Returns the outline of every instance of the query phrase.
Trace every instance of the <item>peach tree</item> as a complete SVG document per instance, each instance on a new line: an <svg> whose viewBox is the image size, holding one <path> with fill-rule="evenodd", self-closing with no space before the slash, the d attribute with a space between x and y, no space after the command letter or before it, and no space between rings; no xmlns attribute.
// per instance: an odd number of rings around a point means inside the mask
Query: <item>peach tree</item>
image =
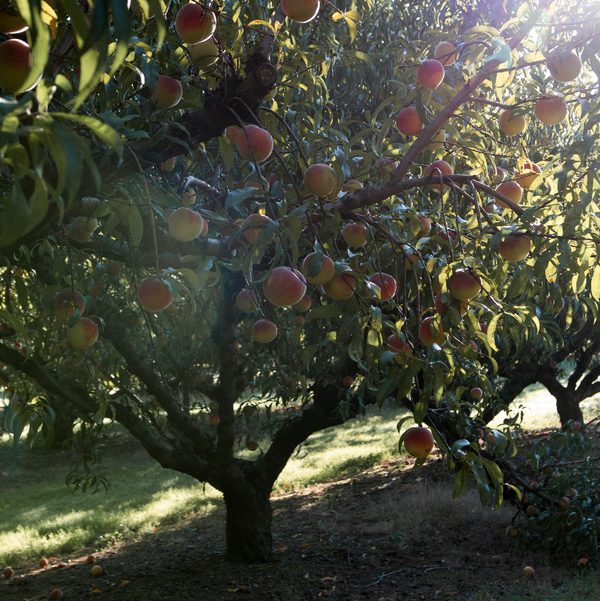
<svg viewBox="0 0 600 601"><path fill-rule="evenodd" d="M439 3L299 0L203 3L140 1L13 0L0 3L1 167L0 248L3 256L0 359L8 404L4 424L14 435L53 441L57 410L80 422L79 443L111 419L123 425L161 466L182 471L222 491L227 509L227 555L233 561L256 562L272 559L270 491L290 456L311 434L361 414L367 404L395 401L418 424L426 424L456 477L455 495L462 494L473 477L483 502L502 503L507 477L520 484L508 458L514 447L512 429L485 429L492 417L509 406L527 365L541 365L580 336L582 350L593 338L600 291L600 272L595 263L598 238L598 90L600 30L597 5L537 3ZM257 444L258 415L269 414L270 443ZM72 479L77 486L94 484L88 472Z"/></svg>

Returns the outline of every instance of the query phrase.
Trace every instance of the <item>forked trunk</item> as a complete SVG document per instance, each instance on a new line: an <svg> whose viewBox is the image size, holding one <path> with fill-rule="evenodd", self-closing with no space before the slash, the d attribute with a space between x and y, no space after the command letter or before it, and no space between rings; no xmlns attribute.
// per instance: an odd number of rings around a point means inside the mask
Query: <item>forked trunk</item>
<svg viewBox="0 0 600 601"><path fill-rule="evenodd" d="M226 506L226 540L227 544L226 559L231 562L248 564L265 563L273 560L272 539L271 527L272 523L272 510L269 498L271 490L264 490L260 487L248 484L241 488L225 493L224 498Z"/></svg>

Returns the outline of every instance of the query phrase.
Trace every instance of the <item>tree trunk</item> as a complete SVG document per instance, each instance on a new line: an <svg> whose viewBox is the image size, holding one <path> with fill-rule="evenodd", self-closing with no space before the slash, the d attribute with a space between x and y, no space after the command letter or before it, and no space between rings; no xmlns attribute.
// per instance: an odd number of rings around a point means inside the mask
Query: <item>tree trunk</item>
<svg viewBox="0 0 600 601"><path fill-rule="evenodd" d="M557 403L557 409L562 427L564 427L569 420L577 421L583 424L583 414L577 396L569 390L565 390L561 395L555 395Z"/></svg>
<svg viewBox="0 0 600 601"><path fill-rule="evenodd" d="M226 559L231 562L248 564L265 563L273 561L272 538L271 528L272 522L272 510L269 498L270 490L246 482L246 485L223 493L226 506L226 540L227 544Z"/></svg>

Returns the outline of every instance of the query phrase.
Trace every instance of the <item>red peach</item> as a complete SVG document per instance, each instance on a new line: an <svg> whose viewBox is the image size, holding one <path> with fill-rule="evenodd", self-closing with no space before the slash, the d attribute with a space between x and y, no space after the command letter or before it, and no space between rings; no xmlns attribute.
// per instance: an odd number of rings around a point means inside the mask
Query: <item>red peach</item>
<svg viewBox="0 0 600 601"><path fill-rule="evenodd" d="M409 106L400 111L396 118L396 124L400 133L406 136L417 136L423 128L423 123L418 113L417 109L413 106Z"/></svg>
<svg viewBox="0 0 600 601"><path fill-rule="evenodd" d="M514 136L524 131L527 124L525 117L521 115L511 118L512 110L509 109L502 112L499 119L499 127L506 135Z"/></svg>
<svg viewBox="0 0 600 601"><path fill-rule="evenodd" d="M290 20L302 23L308 22L314 19L319 12L320 4L320 0L281 0L281 8L285 14Z"/></svg>
<svg viewBox="0 0 600 601"><path fill-rule="evenodd" d="M424 177L433 176L439 181L440 175L444 176L453 174L453 168L446 161L440 160L435 161L426 168L423 175ZM441 187L439 183L435 184L430 184L431 187L437 190Z"/></svg>
<svg viewBox="0 0 600 601"><path fill-rule="evenodd" d="M444 342L445 338L443 330L440 324L439 333L435 336L431 328L433 317L426 317L422 322L419 327L418 334L420 341L426 346L431 346L435 343L441 346Z"/></svg>
<svg viewBox="0 0 600 601"><path fill-rule="evenodd" d="M175 18L175 29L183 41L189 44L196 44L207 40L214 32L216 28L217 22L215 14L211 11L196 3L190 2L179 9Z"/></svg>
<svg viewBox="0 0 600 601"><path fill-rule="evenodd" d="M445 72L443 64L439 61L435 59L429 59L420 64L416 73L419 83L424 87L430 89L436 89L441 83L444 78Z"/></svg>
<svg viewBox="0 0 600 601"><path fill-rule="evenodd" d="M74 326L67 329L67 339L74 349L80 350L87 349L95 343L98 337L98 329L95 323L91 319L84 317L80 317Z"/></svg>
<svg viewBox="0 0 600 601"><path fill-rule="evenodd" d="M263 343L268 343L275 339L277 335L277 325L266 319L259 319L254 324L252 330L252 337L256 342Z"/></svg>
<svg viewBox="0 0 600 601"><path fill-rule="evenodd" d="M571 50L571 52L564 53L557 52L547 59L547 65L553 78L557 81L564 83L571 81L577 78L581 72L582 66L581 60L575 52Z"/></svg>
<svg viewBox="0 0 600 601"><path fill-rule="evenodd" d="M157 277L150 277L142 280L137 287L137 296L140 303L145 309L151 312L157 312L164 309L170 305L174 299L168 286L163 280Z"/></svg>
<svg viewBox="0 0 600 601"><path fill-rule="evenodd" d="M256 160L260 163L268 159L272 153L273 149L273 139L270 133L264 129L255 125L247 125L245 133L242 129L237 135L235 141L237 150L241 157L246 160L251 162L254 160L252 151L253 149Z"/></svg>
<svg viewBox="0 0 600 601"><path fill-rule="evenodd" d="M343 273L339 276L334 276L330 281L323 285L323 290L327 296L335 300L347 300L353 295L356 284L355 277L347 273Z"/></svg>
<svg viewBox="0 0 600 601"><path fill-rule="evenodd" d="M31 49L29 45L23 41L18 39L10 39L0 43L0 85L6 92L11 93L15 92L21 88L29 75L31 67Z"/></svg>
<svg viewBox="0 0 600 601"><path fill-rule="evenodd" d="M200 214L187 207L180 207L170 215L168 224L170 234L176 239L182 242L187 242L192 240L199 236L203 230L206 222Z"/></svg>
<svg viewBox="0 0 600 601"><path fill-rule="evenodd" d="M183 94L183 89L180 82L172 77L167 75L159 75L157 85L152 94L151 99L154 100L159 108L171 108L178 104L182 98Z"/></svg>
<svg viewBox="0 0 600 601"><path fill-rule="evenodd" d="M79 290L70 288L66 288L57 293L55 300L55 313L60 318L67 318L73 316L76 308L81 316L85 311L85 301L83 296Z"/></svg>
<svg viewBox="0 0 600 601"><path fill-rule="evenodd" d="M443 67L444 66L452 65L456 60L456 46L450 42L446 41L443 41L436 46L434 53L435 58L442 63Z"/></svg>
<svg viewBox="0 0 600 601"><path fill-rule="evenodd" d="M404 440L404 446L407 452L414 457L419 458L425 458L430 454L434 446L434 439L430 429L423 427L411 427L406 433Z"/></svg>
<svg viewBox="0 0 600 601"><path fill-rule="evenodd" d="M318 269L317 262L317 253L310 253L304 260L302 266L302 272L308 283L315 285L320 285L324 284L332 278L335 274L335 265L332 259L326 255L322 255L321 267L317 274L314 272Z"/></svg>
<svg viewBox="0 0 600 601"><path fill-rule="evenodd" d="M280 266L273 269L269 276L263 284L263 292L268 301L277 306L282 307L291 306L297 303L304 297L306 290L306 284L303 278L299 272L288 267Z"/></svg>
<svg viewBox="0 0 600 601"><path fill-rule="evenodd" d="M249 242L253 244L259 234L266 225L272 221L268 216L260 214L251 214L243 223L244 236Z"/></svg>
<svg viewBox="0 0 600 601"><path fill-rule="evenodd" d="M372 275L368 280L369 283L373 284L379 288L379 293L377 294L373 289L369 288L370 296L371 300L377 302L384 302L390 299L395 295L397 286L396 281L391 275L379 272Z"/></svg>
<svg viewBox="0 0 600 601"><path fill-rule="evenodd" d="M534 112L539 121L547 125L553 126L558 124L566 118L568 111L567 103L561 97L553 94L542 98L536 102Z"/></svg>
<svg viewBox="0 0 600 601"><path fill-rule="evenodd" d="M531 241L529 235L514 234L510 235L499 243L499 254L506 260L516 262L525 258L529 255L531 248Z"/></svg>
<svg viewBox="0 0 600 601"><path fill-rule="evenodd" d="M299 302L294 305L294 306L298 311L303 312L307 312L310 307L312 303L311 298L307 295L305 295Z"/></svg>
<svg viewBox="0 0 600 601"><path fill-rule="evenodd" d="M259 306L258 300L254 292L250 290L241 290L236 297L236 304L238 309L243 312L249 314L254 313L255 309Z"/></svg>
<svg viewBox="0 0 600 601"><path fill-rule="evenodd" d="M458 268L448 280L448 288L452 296L456 299L462 301L467 301L479 294L481 287L479 281L467 270Z"/></svg>
<svg viewBox="0 0 600 601"><path fill-rule="evenodd" d="M357 248L364 246L366 243L366 228L364 225L357 223L352 223L345 225L342 231L342 236L346 242L350 247Z"/></svg>
<svg viewBox="0 0 600 601"><path fill-rule="evenodd" d="M337 186L337 176L333 168L326 164L322 163L318 163L310 166L304 173L304 184L309 193L320 197L324 197L331 193Z"/></svg>
<svg viewBox="0 0 600 601"><path fill-rule="evenodd" d="M517 182L511 181L506 181L499 184L495 189L495 191L511 200L518 205L522 198L523 193L523 189ZM495 201L497 205L503 208L510 208L503 200L495 198Z"/></svg>

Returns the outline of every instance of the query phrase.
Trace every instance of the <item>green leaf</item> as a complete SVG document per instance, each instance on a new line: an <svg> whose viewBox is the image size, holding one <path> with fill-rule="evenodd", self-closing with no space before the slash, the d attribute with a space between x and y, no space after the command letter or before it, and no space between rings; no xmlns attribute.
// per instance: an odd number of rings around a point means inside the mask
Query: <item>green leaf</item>
<svg viewBox="0 0 600 601"><path fill-rule="evenodd" d="M106 144L115 151L120 158L123 156L124 144L118 133L110 126L92 117L85 115L66 113L52 113L53 118L62 118L84 124L97 136Z"/></svg>
<svg viewBox="0 0 600 601"><path fill-rule="evenodd" d="M590 286L590 291L592 296L595 300L600 301L600 268L596 267L593 274Z"/></svg>
<svg viewBox="0 0 600 601"><path fill-rule="evenodd" d="M128 223L129 229L131 234L134 247L138 247L141 242L143 235L144 228L143 219L140 212L138 208L132 205L129 210L128 217Z"/></svg>
<svg viewBox="0 0 600 601"><path fill-rule="evenodd" d="M463 466L456 476L454 486L452 497L457 498L466 492L468 487L468 482L470 475L470 470L465 466Z"/></svg>

